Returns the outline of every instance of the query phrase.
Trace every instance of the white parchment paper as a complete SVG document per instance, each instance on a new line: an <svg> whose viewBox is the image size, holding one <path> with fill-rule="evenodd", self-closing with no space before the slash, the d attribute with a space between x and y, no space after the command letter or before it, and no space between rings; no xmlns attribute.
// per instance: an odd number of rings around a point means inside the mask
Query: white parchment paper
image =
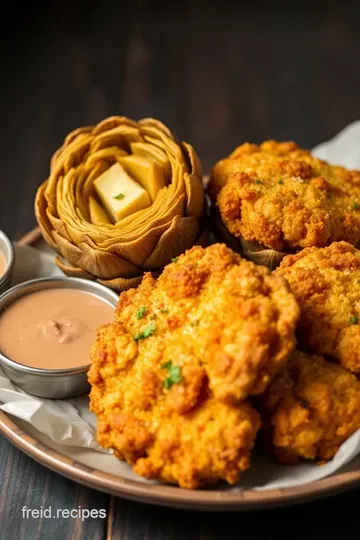
<svg viewBox="0 0 360 540"><path fill-rule="evenodd" d="M48 400L36 398L27 394L13 384L0 369L0 409L11 415L29 423L53 442L58 450L69 454L71 447L75 453L82 449L87 449L94 454L91 460L98 455L98 469L109 470L112 466L114 457L100 448L96 441L95 432L96 418L88 409L88 397L84 397L68 400ZM255 451L253 456L251 469L245 473L239 486L224 487L223 490L264 490L278 488L294 487L321 479L345 467L360 466L360 429L342 445L334 458L323 466L305 462L292 466L279 466L267 456ZM334 164L343 165L350 168L360 169L360 120L348 126L331 140L317 146L313 151L315 155ZM15 245L16 261L13 284L38 277L63 275L56 266L52 255L27 246ZM121 475L134 478L134 474L127 465L117 463L114 467Z"/></svg>

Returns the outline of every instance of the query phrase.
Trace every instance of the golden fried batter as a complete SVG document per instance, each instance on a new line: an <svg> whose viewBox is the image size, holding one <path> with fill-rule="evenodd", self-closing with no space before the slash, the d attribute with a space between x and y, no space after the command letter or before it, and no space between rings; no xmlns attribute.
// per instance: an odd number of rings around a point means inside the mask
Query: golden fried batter
<svg viewBox="0 0 360 540"><path fill-rule="evenodd" d="M295 343L294 331L299 315L298 306L284 279L273 275L268 270L243 259L224 245L218 244L206 248L194 247L168 266L157 280L147 273L139 287L122 293L116 311L116 322L100 329L92 351L92 365L89 376L91 385L91 408L98 416L98 437L101 445L114 449L117 456L128 461L139 474L192 488L224 479L231 483L237 481L242 471L249 466L249 456L259 425L258 415L244 399L250 394L260 394L292 351Z"/></svg>
<svg viewBox="0 0 360 540"><path fill-rule="evenodd" d="M320 356L309 356L297 350L275 378L264 395L260 397L264 432L267 443L281 463L296 463L300 458L328 460L333 457L342 443L360 427L360 383L355 376L336 364L328 362Z"/></svg>
<svg viewBox="0 0 360 540"><path fill-rule="evenodd" d="M290 255L284 258L280 266L274 273L286 278L301 307L301 316L298 333L301 343L315 353L333 357L349 370L360 375L360 251L346 242L332 243L328 248L308 248L295 255Z"/></svg>
<svg viewBox="0 0 360 540"><path fill-rule="evenodd" d="M209 189L214 203L218 205L223 223L232 234L279 251L289 251L300 248L313 246L322 247L334 241L344 240L356 245L360 240L360 171L351 171L339 166L333 166L312 156L310 152L302 149L292 142L280 143L273 141L266 141L259 146L246 143L239 147L227 158L217 163L212 172Z"/></svg>

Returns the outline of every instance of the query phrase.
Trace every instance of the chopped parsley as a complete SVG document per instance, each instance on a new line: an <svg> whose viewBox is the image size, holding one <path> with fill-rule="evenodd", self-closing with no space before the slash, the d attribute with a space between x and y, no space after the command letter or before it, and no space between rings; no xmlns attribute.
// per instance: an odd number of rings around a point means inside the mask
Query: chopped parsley
<svg viewBox="0 0 360 540"><path fill-rule="evenodd" d="M190 322L191 326L195 327L199 325L199 320L194 320Z"/></svg>
<svg viewBox="0 0 360 540"><path fill-rule="evenodd" d="M175 257L171 259L172 264L173 263L176 263L178 261L178 257Z"/></svg>
<svg viewBox="0 0 360 540"><path fill-rule="evenodd" d="M160 312L163 313L169 313L169 310L166 308L160 308Z"/></svg>
<svg viewBox="0 0 360 540"><path fill-rule="evenodd" d="M257 184L262 184L262 181L258 179L254 182Z"/></svg>
<svg viewBox="0 0 360 540"><path fill-rule="evenodd" d="M326 198L329 199L331 199L332 195L332 194L333 193L328 191L326 194Z"/></svg>
<svg viewBox="0 0 360 540"><path fill-rule="evenodd" d="M151 322L148 326L143 329L142 331L135 334L134 338L136 341L148 338L149 336L153 335L156 329L156 326L154 322Z"/></svg>
<svg viewBox="0 0 360 540"><path fill-rule="evenodd" d="M120 193L112 198L114 198L114 199L118 200L122 200L125 196L124 194Z"/></svg>
<svg viewBox="0 0 360 540"><path fill-rule="evenodd" d="M178 384L182 382L181 368L179 366L175 366L173 365L171 360L169 360L169 361L162 365L162 368L167 370L168 372L168 377L165 379L164 384L164 388L167 390L171 388L173 384Z"/></svg>
<svg viewBox="0 0 360 540"><path fill-rule="evenodd" d="M356 210L360 209L360 204L356 202L355 201L352 205L352 209Z"/></svg>
<svg viewBox="0 0 360 540"><path fill-rule="evenodd" d="M283 180L279 180L278 183L278 184L283 185L284 184Z"/></svg>
<svg viewBox="0 0 360 540"><path fill-rule="evenodd" d="M349 323L354 325L359 323L359 317L354 315L352 315L349 319Z"/></svg>
<svg viewBox="0 0 360 540"><path fill-rule="evenodd" d="M139 320L143 318L145 316L147 309L145 306L142 306L137 310L136 315L137 319Z"/></svg>

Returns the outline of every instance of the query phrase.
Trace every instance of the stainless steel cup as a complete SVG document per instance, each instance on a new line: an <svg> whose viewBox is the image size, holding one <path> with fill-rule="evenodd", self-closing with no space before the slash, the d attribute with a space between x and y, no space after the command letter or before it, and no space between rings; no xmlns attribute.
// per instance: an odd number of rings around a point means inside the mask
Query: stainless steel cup
<svg viewBox="0 0 360 540"><path fill-rule="evenodd" d="M30 367L14 361L3 354L0 349L0 365L7 376L17 385L29 394L50 399L63 399L80 396L88 393L90 388L87 378L87 374L90 364L76 368L62 369L46 369ZM96 282L77 278L57 277L55 278L43 278L27 281L11 288L0 296L0 317L3 310L22 296L45 289L63 288L76 289L94 294L115 308L119 297L115 292Z"/></svg>

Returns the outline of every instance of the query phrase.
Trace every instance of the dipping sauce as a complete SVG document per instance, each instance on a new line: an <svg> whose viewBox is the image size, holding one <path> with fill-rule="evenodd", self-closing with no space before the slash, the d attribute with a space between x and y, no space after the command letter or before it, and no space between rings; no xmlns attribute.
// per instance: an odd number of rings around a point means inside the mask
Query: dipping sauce
<svg viewBox="0 0 360 540"><path fill-rule="evenodd" d="M3 253L0 250L0 277L2 277L5 272L6 269L8 264L6 259Z"/></svg>
<svg viewBox="0 0 360 540"><path fill-rule="evenodd" d="M30 293L16 300L0 314L0 349L3 354L12 360L21 364L32 367L50 369L63 369L84 366L90 364L90 350L95 338L97 328L102 324L112 321L115 308L105 301L91 293L75 289L55 288Z"/></svg>

